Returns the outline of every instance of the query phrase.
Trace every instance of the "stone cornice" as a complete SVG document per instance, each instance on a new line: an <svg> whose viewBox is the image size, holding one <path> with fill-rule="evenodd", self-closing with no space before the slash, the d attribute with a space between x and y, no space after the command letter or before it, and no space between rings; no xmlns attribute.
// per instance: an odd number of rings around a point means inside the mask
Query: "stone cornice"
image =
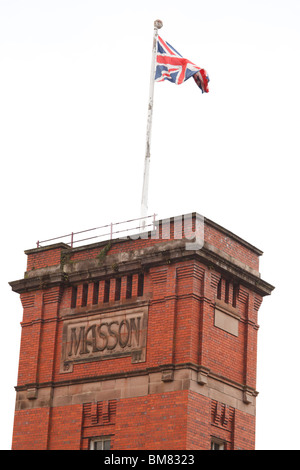
<svg viewBox="0 0 300 470"><path fill-rule="evenodd" d="M13 291L20 293L41 289L63 284L65 285L115 276L117 271L119 275L147 270L154 266L191 259L197 259L212 268L229 273L238 281L263 296L271 294L274 287L261 279L259 273L231 256L205 242L201 250L194 251L185 249L186 239L165 241L152 246L130 252L122 252L112 255L107 255L104 261L99 262L99 259L66 262L62 265L58 265L45 268L36 269L25 273L24 279L13 281L9 283ZM68 253L72 254L73 249L68 249Z"/></svg>

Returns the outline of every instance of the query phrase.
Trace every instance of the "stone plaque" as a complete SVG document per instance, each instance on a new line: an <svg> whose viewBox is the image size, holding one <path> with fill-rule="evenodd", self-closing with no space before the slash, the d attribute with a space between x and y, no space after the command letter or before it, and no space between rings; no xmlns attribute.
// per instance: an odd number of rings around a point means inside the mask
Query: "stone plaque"
<svg viewBox="0 0 300 470"><path fill-rule="evenodd" d="M141 307L133 309L87 316L83 318L79 318L72 320L65 320L63 328L61 368L60 372L72 372L73 368L73 364L93 361L97 361L127 356L131 356L133 362L144 362L146 359L146 350L148 307Z"/></svg>
<svg viewBox="0 0 300 470"><path fill-rule="evenodd" d="M216 308L215 311L214 325L219 328L231 334L231 335L238 336L239 322L238 318L234 316L229 313L226 313Z"/></svg>

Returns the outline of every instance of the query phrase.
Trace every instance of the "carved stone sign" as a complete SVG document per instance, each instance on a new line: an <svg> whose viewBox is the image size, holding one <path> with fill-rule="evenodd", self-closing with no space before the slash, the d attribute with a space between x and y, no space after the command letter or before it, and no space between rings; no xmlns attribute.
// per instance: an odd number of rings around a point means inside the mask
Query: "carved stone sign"
<svg viewBox="0 0 300 470"><path fill-rule="evenodd" d="M62 355L61 360L61 372L72 372L73 368L73 364L114 358L126 356L132 356L132 363L145 361L146 351L147 327L148 307L140 307L140 308L100 314L65 321L63 328Z"/></svg>

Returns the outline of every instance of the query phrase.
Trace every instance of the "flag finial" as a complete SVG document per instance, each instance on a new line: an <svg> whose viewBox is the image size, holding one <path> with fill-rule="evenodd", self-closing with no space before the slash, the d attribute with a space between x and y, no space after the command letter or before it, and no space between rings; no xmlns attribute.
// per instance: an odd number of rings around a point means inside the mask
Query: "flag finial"
<svg viewBox="0 0 300 470"><path fill-rule="evenodd" d="M159 20L155 20L154 23L154 27L157 29L161 29L163 25L163 22L162 21L158 19Z"/></svg>

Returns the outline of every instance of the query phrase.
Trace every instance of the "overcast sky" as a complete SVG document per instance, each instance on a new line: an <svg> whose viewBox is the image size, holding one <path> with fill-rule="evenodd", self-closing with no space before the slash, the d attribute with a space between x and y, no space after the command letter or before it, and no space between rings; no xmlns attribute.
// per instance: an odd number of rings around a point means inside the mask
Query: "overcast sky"
<svg viewBox="0 0 300 470"><path fill-rule="evenodd" d="M35 241L139 216L144 162L151 54L154 19L160 18L165 23L159 34L184 56L208 71L210 78L210 93L202 95L192 79L179 86L167 82L155 84L149 200L149 213L156 212L160 218L195 211L213 220L264 251L259 265L262 278L277 287L272 296L265 298L259 313L258 381L256 449L300 449L298 391L300 386L299 371L299 229L299 149L300 70L299 59L300 31L300 0L152 0L148 1L132 0L0 0L0 126L2 242L1 295L2 300L1 373L1 449L10 449L13 421L22 312L19 296L11 291L8 282L23 277L27 265L24 250L35 247Z"/></svg>

